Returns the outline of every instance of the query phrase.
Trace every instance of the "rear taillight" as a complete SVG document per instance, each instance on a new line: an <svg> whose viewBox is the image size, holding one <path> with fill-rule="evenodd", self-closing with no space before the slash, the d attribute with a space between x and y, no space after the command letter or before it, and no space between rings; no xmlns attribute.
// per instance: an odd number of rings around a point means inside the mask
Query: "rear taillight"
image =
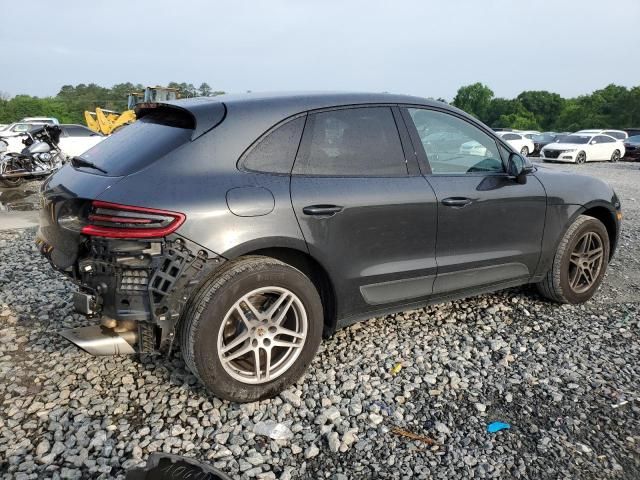
<svg viewBox="0 0 640 480"><path fill-rule="evenodd" d="M135 206L130 206L95 200L91 206L91 210L88 216L88 224L82 227L81 233L86 235L110 238L157 238L166 236L176 230L184 223L186 216L182 213Z"/></svg>

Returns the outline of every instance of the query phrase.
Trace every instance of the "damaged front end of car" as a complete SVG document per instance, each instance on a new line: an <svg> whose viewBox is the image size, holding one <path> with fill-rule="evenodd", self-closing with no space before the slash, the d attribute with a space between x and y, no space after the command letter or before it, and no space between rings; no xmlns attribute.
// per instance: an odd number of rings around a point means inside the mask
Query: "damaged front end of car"
<svg viewBox="0 0 640 480"><path fill-rule="evenodd" d="M71 202L59 202L42 210L48 218L42 219L36 242L41 252L55 268L71 278L80 288L72 295L75 311L100 320L98 325L62 331L61 335L90 353L96 355L166 352L171 351L180 317L191 295L201 282L224 262L223 258L174 232L184 222L184 215L174 212L95 201L81 202L75 200Z"/></svg>

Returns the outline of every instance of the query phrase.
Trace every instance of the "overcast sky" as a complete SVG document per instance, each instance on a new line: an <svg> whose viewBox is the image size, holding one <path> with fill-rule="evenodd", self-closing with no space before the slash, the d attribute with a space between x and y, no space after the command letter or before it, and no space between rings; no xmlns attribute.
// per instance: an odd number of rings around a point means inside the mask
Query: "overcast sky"
<svg viewBox="0 0 640 480"><path fill-rule="evenodd" d="M587 93L611 83L628 86L640 85L640 0L552 0L420 0L410 1L342 0L198 1L194 0L110 1L65 0L56 2L36 0L25 3L11 1L2 6L0 35L0 90L10 94L55 95L62 85L94 82L106 86L127 81L145 84L165 84L172 81L210 84L215 89L230 92L288 90L338 90L385 91L451 99L460 86L478 81L489 84L497 96L512 97L524 90L545 89L569 96Z"/></svg>

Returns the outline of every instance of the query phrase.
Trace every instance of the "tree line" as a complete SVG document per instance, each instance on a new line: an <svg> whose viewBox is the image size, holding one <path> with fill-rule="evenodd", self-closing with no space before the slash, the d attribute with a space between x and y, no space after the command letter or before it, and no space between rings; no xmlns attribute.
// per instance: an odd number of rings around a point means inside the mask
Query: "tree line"
<svg viewBox="0 0 640 480"><path fill-rule="evenodd" d="M94 83L62 86L56 96L45 98L26 95L18 95L12 98L0 97L0 123L6 124L16 121L24 117L39 116L56 117L62 123L77 123L84 124L84 110L94 111L96 107L122 112L127 109L127 98L130 93L144 91L144 85L127 82L114 85L110 88L103 87ZM225 93L220 91L214 91L206 82L197 87L190 83L170 82L167 86L178 90L178 97L183 98L198 96L211 96Z"/></svg>
<svg viewBox="0 0 640 480"><path fill-rule="evenodd" d="M461 87L451 104L473 115L491 127L507 127L525 130L556 131L575 131L587 128L611 128L620 129L640 126L640 86L629 88L612 84L590 94L566 99L555 93L547 91L524 91L512 100L493 96L494 92L487 86L481 83L477 83Z"/></svg>
<svg viewBox="0 0 640 480"><path fill-rule="evenodd" d="M537 130L574 131L584 128L617 128L640 127L640 86L629 88L612 84L590 94L571 98L563 98L559 94L546 91L525 91L512 99L496 97L489 87L481 83L460 87L452 102L453 105L466 111L492 127L506 127ZM99 107L120 112L126 110L128 93L144 91L143 85L126 82L114 85L109 88L93 84L64 85L56 96L43 98L26 95L20 95L10 98L0 96L0 123L9 123L28 116L54 116L64 123L84 123L84 111ZM190 83L169 82L168 86L177 89L181 98L218 95L225 92L213 90L206 82L197 87Z"/></svg>

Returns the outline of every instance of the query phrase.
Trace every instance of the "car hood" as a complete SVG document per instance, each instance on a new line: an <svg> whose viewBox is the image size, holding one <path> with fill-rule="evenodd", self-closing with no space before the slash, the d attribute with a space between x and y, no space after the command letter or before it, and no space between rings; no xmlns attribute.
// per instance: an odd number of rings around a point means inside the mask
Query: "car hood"
<svg viewBox="0 0 640 480"><path fill-rule="evenodd" d="M545 148L548 149L555 150L559 150L576 149L583 148L589 144L583 144L561 143L550 143L552 144L547 144Z"/></svg>
<svg viewBox="0 0 640 480"><path fill-rule="evenodd" d="M586 206L593 205L604 205L613 211L618 200L611 186L602 180L591 176L572 172L561 171L544 165L537 164L534 174L543 185L546 191L549 205L565 205L569 204Z"/></svg>

